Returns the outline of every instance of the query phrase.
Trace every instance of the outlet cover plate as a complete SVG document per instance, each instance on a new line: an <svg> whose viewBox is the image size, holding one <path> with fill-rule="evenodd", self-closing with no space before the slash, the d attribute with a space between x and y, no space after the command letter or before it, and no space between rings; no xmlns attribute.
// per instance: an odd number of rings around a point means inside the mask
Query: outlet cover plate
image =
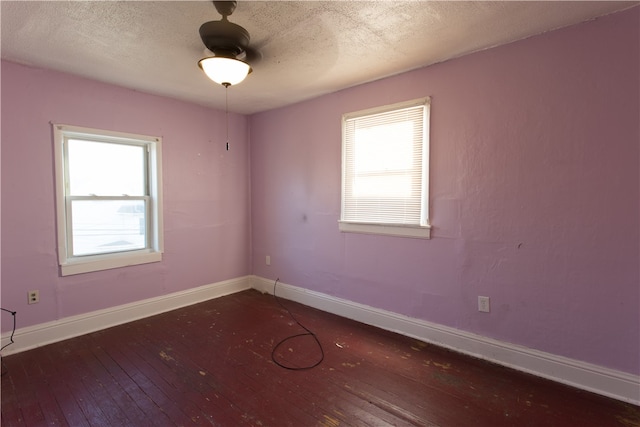
<svg viewBox="0 0 640 427"><path fill-rule="evenodd" d="M39 302L39 291L37 290L30 290L32 291L28 291L28 304L35 304Z"/></svg>
<svg viewBox="0 0 640 427"><path fill-rule="evenodd" d="M486 296L478 296L478 311L480 312L484 312L489 313L490 311L490 298Z"/></svg>

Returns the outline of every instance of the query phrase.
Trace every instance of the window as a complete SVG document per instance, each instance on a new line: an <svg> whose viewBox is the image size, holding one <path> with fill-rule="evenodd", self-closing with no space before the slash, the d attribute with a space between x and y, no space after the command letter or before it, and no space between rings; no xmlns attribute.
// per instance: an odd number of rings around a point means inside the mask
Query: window
<svg viewBox="0 0 640 427"><path fill-rule="evenodd" d="M135 135L55 124L54 131L56 178L56 197L58 240L58 254L62 275L70 275L131 265L160 261L163 251L161 180L161 139L157 137Z"/></svg>
<svg viewBox="0 0 640 427"><path fill-rule="evenodd" d="M339 226L341 231L392 235L407 237L430 238L430 230L428 214L429 114L430 98L423 98L407 102L343 115L342 123L343 132L342 155L342 202Z"/></svg>

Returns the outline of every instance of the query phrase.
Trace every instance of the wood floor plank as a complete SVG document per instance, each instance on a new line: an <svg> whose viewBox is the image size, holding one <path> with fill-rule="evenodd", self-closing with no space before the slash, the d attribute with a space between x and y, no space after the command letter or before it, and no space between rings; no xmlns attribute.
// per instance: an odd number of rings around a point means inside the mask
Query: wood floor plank
<svg viewBox="0 0 640 427"><path fill-rule="evenodd" d="M1 418L0 416L1 421L0 425L7 427L22 427L27 425L22 417L22 413L20 409L13 408L9 408L5 409L3 407Z"/></svg>
<svg viewBox="0 0 640 427"><path fill-rule="evenodd" d="M269 359L270 352L273 347L273 340L269 343L261 343L256 339L253 345L258 344L259 348L254 353L262 352L263 358L266 362L261 370L262 376L266 381L270 381L280 390L296 390L303 394L306 400L307 406L311 406L312 409L317 410L316 417L320 419L336 419L346 422L342 415L355 412L359 414L358 419L376 417L378 424L386 420L380 419L385 415L378 411L374 414L369 413L373 407L370 403L346 393L343 388L329 381L328 377L333 374L334 368L327 369L323 366L316 367L317 372L304 371L298 372L291 372L275 366ZM397 423L399 419L391 417L386 422ZM278 378L277 383L272 380L273 376Z"/></svg>
<svg viewBox="0 0 640 427"><path fill-rule="evenodd" d="M74 349L73 355L70 359L74 364L74 373L92 398L99 406L101 414L109 425L126 425L131 423L127 412L123 411L116 401L113 395L106 390L105 383L108 383L110 377L99 361L91 351L90 346L85 346Z"/></svg>
<svg viewBox="0 0 640 427"><path fill-rule="evenodd" d="M130 425L140 425L146 422L146 415L136 403L131 395L126 391L126 387L119 383L109 370L109 369L100 358L101 352L101 348L98 344L97 346L91 346L90 350L98 363L89 366L89 371L104 390L111 398L122 414L125 418L126 423Z"/></svg>
<svg viewBox="0 0 640 427"><path fill-rule="evenodd" d="M203 419L212 422L215 420L210 415L211 413L218 414L228 412L224 405L217 405L217 399L212 399L208 397L210 391L214 390L203 381L204 371L197 368L189 368L174 357L171 347L155 344L148 341L137 343L133 349L135 356L132 360L139 366L147 365L145 371L150 380L171 399L178 399L182 402L181 409L189 419L196 423Z"/></svg>
<svg viewBox="0 0 640 427"><path fill-rule="evenodd" d="M29 358L23 359L23 366L26 372L32 375L30 381L34 386L36 390L36 398L41 407L49 425L67 426L69 423L66 418L62 407L60 406L59 399L51 385L56 383L65 382L69 379L64 376L64 370L59 370L57 360L51 357L53 347L36 348L28 354Z"/></svg>
<svg viewBox="0 0 640 427"><path fill-rule="evenodd" d="M640 426L640 408L521 373L291 302L253 291L246 291L3 358L1 425L6 426L62 425L67 426L258 426L336 426L434 426L514 427L539 426L621 427ZM325 359L316 368L298 371L284 369L271 360L275 345L285 338L304 331L296 320L317 334ZM311 336L286 341L278 349L275 360L300 367L316 362L322 353Z"/></svg>
<svg viewBox="0 0 640 427"><path fill-rule="evenodd" d="M166 395L164 391L157 386L151 377L156 374L143 365L138 365L133 361L134 355L129 349L109 347L105 349L109 357L126 372L133 382L144 394L145 410L148 411L156 417L160 417L165 424L180 425L174 421L179 420L188 419L187 415L181 409L175 400ZM159 415L163 414L167 419Z"/></svg>
<svg viewBox="0 0 640 427"><path fill-rule="evenodd" d="M16 401L19 405L24 420L27 425L32 425L43 424L50 420L57 421L64 420L64 417L60 418L61 412L56 400L47 390L47 384L42 378L42 372L39 363L40 360L35 353L28 354L23 360L18 360L16 365L12 367L13 371L16 375L12 376L12 380L25 385L14 388Z"/></svg>
<svg viewBox="0 0 640 427"><path fill-rule="evenodd" d="M129 399L134 403L137 409L133 409L129 414L133 421L141 419L140 410L144 415L142 417L147 419L149 424L160 427L171 424L165 412L155 404L151 398L146 394L141 384L137 383L134 377L136 372L131 371L127 371L115 360L111 356L105 349L110 347L110 343L106 343L106 346L93 347L94 354L108 373L120 387L121 398L124 402Z"/></svg>
<svg viewBox="0 0 640 427"><path fill-rule="evenodd" d="M191 390L190 396L194 397L198 406L205 408L210 406L218 417L221 412L231 417L233 412L243 420L247 416L227 395L231 394L232 399L236 397L235 388L228 385L224 382L227 377L230 384L247 392L252 391L239 375L232 375L230 371L226 370L219 372L207 366L207 347L201 346L195 353L202 354L204 358L192 357L192 352L180 352L174 349L174 342L169 345L147 343L144 347L151 352L147 357L155 360L155 365L161 359L166 368L165 372L173 385L182 391ZM197 397L199 395L205 397L206 401ZM177 374L181 376L181 380L177 378ZM173 377L171 371L176 372Z"/></svg>
<svg viewBox="0 0 640 427"><path fill-rule="evenodd" d="M266 379L267 383L260 386L268 389L273 388L273 394L280 392L284 395L282 392L299 385L284 380L290 372L284 371L280 371L280 376L277 381L273 381L273 378L281 368L276 367L270 360L270 350L273 346L273 340L268 344L269 349L260 348L255 345L259 342L259 338L254 331L250 336L246 336L239 340L239 345L232 348L237 350L227 352L226 359L232 358L238 366L239 370L244 371L245 367L251 367L249 372L255 372L254 381L259 382L261 378ZM298 396L288 398L289 404L295 405L304 404L319 421L324 421L329 417L328 412L310 402ZM300 372L291 375L305 376L312 379L316 377L314 374ZM318 399L319 405L322 405L323 399ZM238 356L242 356L242 360L238 360ZM325 387L318 387L322 391Z"/></svg>
<svg viewBox="0 0 640 427"><path fill-rule="evenodd" d="M83 347L77 345L79 341L70 341L64 347L55 345L48 347L50 357L54 360L64 360L65 362L58 365L55 369L55 376L51 378L50 387L69 424L73 426L80 425L108 425L109 420L102 411L100 402L96 400L87 386L78 370L78 362L74 352Z"/></svg>
<svg viewBox="0 0 640 427"><path fill-rule="evenodd" d="M202 358L196 357L189 358L204 372L208 372L219 380L226 381L226 388L232 391L237 385L240 390L246 390L251 394L264 393L265 385L260 382L260 378L255 376L251 373L244 372L243 367L248 365L255 366L265 363L266 359L258 355L249 348L248 344L251 340L243 334L234 335L236 332L230 332L227 341L226 350L218 352L216 348L209 349L206 343L197 354L202 356ZM237 372L243 374L227 378L226 373L227 369L222 370L218 367L228 365L237 368ZM255 405L266 406L265 403L278 404L273 402L265 401L258 401ZM176 355L171 358L177 360L184 360L185 355ZM231 400L235 397L230 396Z"/></svg>

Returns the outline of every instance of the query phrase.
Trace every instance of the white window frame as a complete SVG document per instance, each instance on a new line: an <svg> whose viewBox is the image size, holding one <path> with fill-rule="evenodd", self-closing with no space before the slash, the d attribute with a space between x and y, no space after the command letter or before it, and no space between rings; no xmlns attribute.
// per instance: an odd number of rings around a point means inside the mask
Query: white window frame
<svg viewBox="0 0 640 427"><path fill-rule="evenodd" d="M58 249L58 259L62 276L64 276L161 261L163 249L162 182L162 139L158 137L118 132L60 124L53 124L55 163L56 210ZM72 199L79 199L69 194L67 152L65 148L69 139L84 139L89 141L144 146L147 151L147 173L148 195L129 198L133 200L145 199L148 203L147 222L147 247L143 249L82 256L73 256L71 250L71 226L69 208ZM109 199L106 197L95 197L95 199Z"/></svg>
<svg viewBox="0 0 640 427"><path fill-rule="evenodd" d="M416 238L429 239L431 226L429 222L429 150L430 97L425 97L408 101L345 114L342 117L342 179L341 212L339 223L339 231L344 232L387 235ZM421 169L422 180L421 185L421 208L419 224L376 223L363 221L345 220L345 201L348 196L346 183L349 178L347 170L347 139L346 130L348 121L393 111L410 108L423 106L422 162Z"/></svg>

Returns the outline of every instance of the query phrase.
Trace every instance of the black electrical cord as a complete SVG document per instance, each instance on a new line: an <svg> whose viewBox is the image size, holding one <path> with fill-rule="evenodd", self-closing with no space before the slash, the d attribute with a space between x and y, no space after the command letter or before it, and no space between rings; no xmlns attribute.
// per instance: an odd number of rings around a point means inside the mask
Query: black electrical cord
<svg viewBox="0 0 640 427"><path fill-rule="evenodd" d="M282 340L276 344L272 351L271 357L273 362L282 368L295 371L308 370L318 366L324 359L324 351L322 345L314 332L313 332L299 322L289 310L289 309L282 304L276 294L276 286L280 278L277 278L274 283L273 296L278 303L300 327L304 329L306 332L290 336ZM281 345L290 340L298 337L302 337L304 336L311 336L317 344L321 355L320 359L312 365L299 367L289 366L282 363L276 360L275 354L277 350Z"/></svg>
<svg viewBox="0 0 640 427"><path fill-rule="evenodd" d="M4 308L0 308L0 310L7 312L11 314L13 318L13 327L12 332L10 338L10 342L1 347L0 350L1 351L8 346L14 343L14 342L13 338L15 333L16 327L16 314L17 312L9 310Z"/></svg>
<svg viewBox="0 0 640 427"><path fill-rule="evenodd" d="M9 310L4 308L0 308L0 310L7 312L11 314L13 318L13 327L12 332L10 336L10 342L6 344L0 348L0 352L6 348L8 346L14 343L14 342L13 338L15 333L16 327L16 314L17 312ZM4 368L4 363L1 375L3 375L7 372ZM2 357L0 354L0 359L1 361Z"/></svg>

